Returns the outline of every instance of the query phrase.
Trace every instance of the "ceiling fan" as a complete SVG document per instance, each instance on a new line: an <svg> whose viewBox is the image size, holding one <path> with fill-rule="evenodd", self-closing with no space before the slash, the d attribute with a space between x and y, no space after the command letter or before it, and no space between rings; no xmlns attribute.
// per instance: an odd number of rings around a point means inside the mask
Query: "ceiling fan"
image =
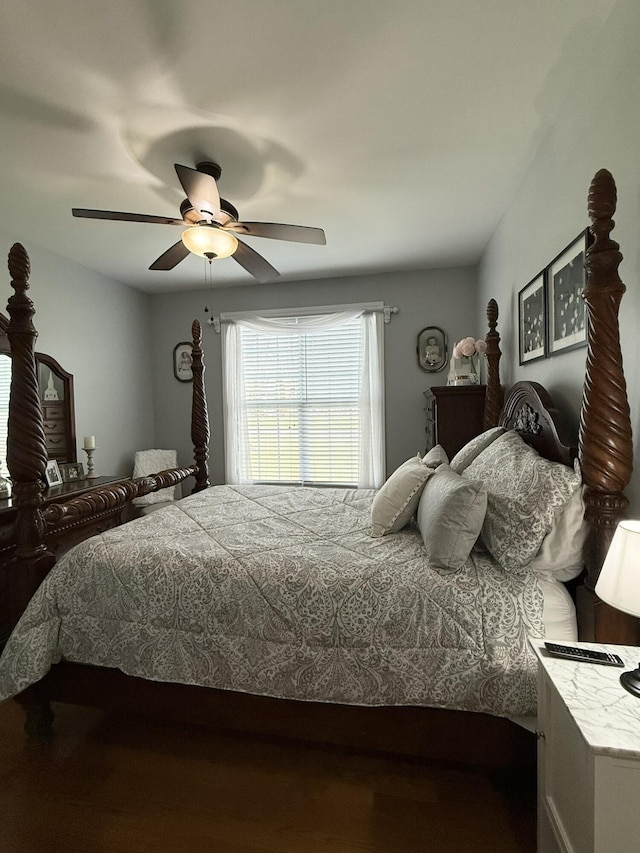
<svg viewBox="0 0 640 853"><path fill-rule="evenodd" d="M153 262L149 270L171 270L191 253L213 260L230 256L262 284L279 277L279 272L264 258L236 236L237 234L319 245L326 245L325 233L321 228L265 222L240 222L237 209L218 194L217 181L221 175L221 167L215 162L199 162L195 169L174 163L178 178L187 197L180 205L181 219L150 215L77 208L71 209L74 217L173 225L185 228L180 239Z"/></svg>

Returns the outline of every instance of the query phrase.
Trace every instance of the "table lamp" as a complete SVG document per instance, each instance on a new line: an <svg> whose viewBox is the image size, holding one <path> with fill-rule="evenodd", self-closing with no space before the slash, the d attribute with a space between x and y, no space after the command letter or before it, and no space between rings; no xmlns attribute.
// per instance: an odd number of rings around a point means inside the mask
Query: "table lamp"
<svg viewBox="0 0 640 853"><path fill-rule="evenodd" d="M594 590L600 599L617 609L636 617L640 617L640 520L625 520L618 524ZM620 681L627 690L635 696L640 697L640 663L636 670L625 672L620 676Z"/></svg>

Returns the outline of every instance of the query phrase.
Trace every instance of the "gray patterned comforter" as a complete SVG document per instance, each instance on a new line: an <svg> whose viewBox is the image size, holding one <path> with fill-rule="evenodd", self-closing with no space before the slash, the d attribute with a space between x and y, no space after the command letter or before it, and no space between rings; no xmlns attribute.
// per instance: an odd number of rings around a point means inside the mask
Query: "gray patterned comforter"
<svg viewBox="0 0 640 853"><path fill-rule="evenodd" d="M487 712L505 716L535 713L535 662L527 643L528 633L542 637L542 598L534 575L501 569L487 554L474 552L462 570L444 575L429 567L416 527L377 539L370 536L370 512L374 491L253 486L221 486L210 489L78 545L61 559L37 592L8 643L0 663L0 701L39 679L59 659L118 668L129 675L296 699L367 705L421 705Z"/></svg>

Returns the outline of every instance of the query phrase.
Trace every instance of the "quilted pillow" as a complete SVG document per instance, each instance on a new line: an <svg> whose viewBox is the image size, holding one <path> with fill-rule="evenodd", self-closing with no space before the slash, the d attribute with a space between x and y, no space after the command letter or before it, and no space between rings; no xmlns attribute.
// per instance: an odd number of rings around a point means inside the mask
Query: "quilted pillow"
<svg viewBox="0 0 640 853"><path fill-rule="evenodd" d="M390 533L399 532L411 519L416 511L422 490L429 477L434 473L434 469L423 463L421 456L417 455L404 463L395 470L376 494L373 501L371 513L372 529L371 536L380 537Z"/></svg>
<svg viewBox="0 0 640 853"><path fill-rule="evenodd" d="M472 439L455 454L450 463L452 469L456 472L460 474L471 464L480 453L505 432L505 428L501 426L497 426L485 431Z"/></svg>
<svg viewBox="0 0 640 853"><path fill-rule="evenodd" d="M134 459L134 468L133 475L134 479L163 471L177 466L177 451L173 450L151 449L153 450L136 451ZM136 506L142 507L174 500L178 495L179 486L164 489L135 498L131 503Z"/></svg>
<svg viewBox="0 0 640 853"><path fill-rule="evenodd" d="M481 482L467 479L453 471L448 464L441 464L425 485L418 505L417 522L429 559L430 565L440 569L453 571L463 567L481 531L487 506L487 493Z"/></svg>
<svg viewBox="0 0 640 853"><path fill-rule="evenodd" d="M437 444L426 453L422 460L424 464L431 468L435 468L444 463L448 463L449 461L446 451L444 449L441 445Z"/></svg>
<svg viewBox="0 0 640 853"><path fill-rule="evenodd" d="M494 557L504 568L520 568L530 563L540 548L545 537L551 529L556 510L565 505L580 485L580 476L567 466L545 460L514 431L508 431L495 440L465 469L463 476L484 482L488 495L487 511L482 531L483 542Z"/></svg>

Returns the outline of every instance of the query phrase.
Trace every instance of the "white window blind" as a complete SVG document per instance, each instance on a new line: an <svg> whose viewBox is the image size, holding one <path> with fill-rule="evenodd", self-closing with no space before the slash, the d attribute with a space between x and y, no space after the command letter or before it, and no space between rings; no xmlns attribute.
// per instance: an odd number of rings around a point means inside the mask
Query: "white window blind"
<svg viewBox="0 0 640 853"><path fill-rule="evenodd" d="M251 319L247 324L238 319L225 330L225 437L228 481L342 486L379 485L383 478L382 463L370 465L371 458L382 460L383 413L381 371L382 365L381 332L370 342L368 328L382 325L370 315L353 311L320 318L317 324L310 318ZM369 348L374 345L375 391L371 390L371 360ZM372 418L379 424L375 430L370 429ZM372 434L377 447L371 451Z"/></svg>

